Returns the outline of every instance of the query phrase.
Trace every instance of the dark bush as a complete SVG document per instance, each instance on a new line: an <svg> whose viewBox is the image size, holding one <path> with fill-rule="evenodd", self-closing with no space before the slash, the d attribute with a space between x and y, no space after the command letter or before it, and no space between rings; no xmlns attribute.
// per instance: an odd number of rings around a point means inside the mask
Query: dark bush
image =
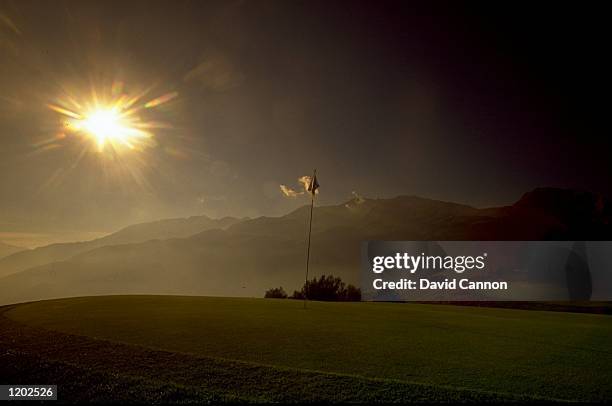
<svg viewBox="0 0 612 406"><path fill-rule="evenodd" d="M349 284L348 286L339 278L332 275L322 275L317 279L316 277L308 281L299 292L295 291L291 298L300 299L306 297L311 300L330 301L361 301L361 289Z"/></svg>
<svg viewBox="0 0 612 406"><path fill-rule="evenodd" d="M303 300L305 297L302 291L301 290L299 291L295 290L291 297L289 298L294 299Z"/></svg>
<svg viewBox="0 0 612 406"><path fill-rule="evenodd" d="M282 287L278 287L280 288L272 288L265 292L264 298L276 298L283 299L287 298L287 294L286 293Z"/></svg>
<svg viewBox="0 0 612 406"><path fill-rule="evenodd" d="M344 300L349 301L361 301L361 292L360 288L358 288L350 284L348 284L346 290L346 296Z"/></svg>

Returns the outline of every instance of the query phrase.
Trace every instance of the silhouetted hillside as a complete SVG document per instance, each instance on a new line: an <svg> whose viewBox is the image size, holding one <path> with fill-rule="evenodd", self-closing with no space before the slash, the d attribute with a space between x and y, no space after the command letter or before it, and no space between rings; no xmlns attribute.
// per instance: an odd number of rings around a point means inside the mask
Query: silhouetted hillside
<svg viewBox="0 0 612 406"><path fill-rule="evenodd" d="M189 237L103 247L79 254L65 261L45 265L3 278L0 282L0 297L7 302L65 296L122 293L199 294L233 296L261 296L269 286L283 286L290 290L303 284L308 207L303 207L282 217L264 217L237 223L224 230L208 230ZM463 205L413 197L355 200L336 206L316 207L314 212L311 259L312 274L334 274L349 283L359 284L360 242L367 240L483 240L612 239L612 227L609 221L609 203L589 194L551 189L539 189L525 195L514 205L500 208L478 209Z"/></svg>
<svg viewBox="0 0 612 406"><path fill-rule="evenodd" d="M26 250L23 248L14 246L4 243L0 241L0 258L4 258L5 257L21 251L22 251Z"/></svg>
<svg viewBox="0 0 612 406"><path fill-rule="evenodd" d="M500 239L498 234L502 232L505 240L609 240L611 236L612 222L612 204L599 195L582 191L548 188L539 188L523 195L521 199L512 206L500 210L500 215L479 224L474 224L471 231L474 239L478 238L490 240Z"/></svg>
<svg viewBox="0 0 612 406"><path fill-rule="evenodd" d="M0 276L4 276L37 266L53 262L66 260L78 254L97 248L109 245L127 244L159 239L187 237L202 231L217 228L225 228L240 221L239 219L228 217L220 219L211 219L205 216L193 216L195 217L169 219L129 226L107 236L90 241L55 244L21 252L6 257L0 260Z"/></svg>

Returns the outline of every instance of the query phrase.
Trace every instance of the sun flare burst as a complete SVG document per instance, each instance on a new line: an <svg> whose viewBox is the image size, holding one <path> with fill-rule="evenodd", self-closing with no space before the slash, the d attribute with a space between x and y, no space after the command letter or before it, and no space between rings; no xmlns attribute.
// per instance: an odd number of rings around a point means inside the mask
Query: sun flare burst
<svg viewBox="0 0 612 406"><path fill-rule="evenodd" d="M86 115L83 119L73 119L71 123L72 127L77 131L82 131L94 138L97 143L99 149L103 149L107 142L114 145L121 144L130 148L134 148L134 143L137 139L150 136L148 132L142 130L136 127L118 111L112 108L99 108Z"/></svg>
<svg viewBox="0 0 612 406"><path fill-rule="evenodd" d="M126 148L130 150L142 149L153 144L153 129L167 127L169 125L156 121L143 119L142 112L168 102L177 96L176 92L169 93L145 102L142 101L147 92L132 97L117 91L117 86L113 84L110 101L102 102L96 93L92 93L91 101L86 103L79 103L73 98L69 98L56 104L48 104L49 108L63 116L63 124L67 132L88 137L94 142L101 153L108 147L116 151Z"/></svg>

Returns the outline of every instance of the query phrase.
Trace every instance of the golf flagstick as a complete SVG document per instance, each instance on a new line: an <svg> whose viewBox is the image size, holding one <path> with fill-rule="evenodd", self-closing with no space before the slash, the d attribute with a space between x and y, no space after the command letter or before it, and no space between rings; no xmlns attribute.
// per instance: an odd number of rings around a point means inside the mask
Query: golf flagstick
<svg viewBox="0 0 612 406"><path fill-rule="evenodd" d="M304 309L306 309L306 304L308 297L308 283L309 265L311 238L313 211L315 193L319 186L316 176L316 169L314 169L312 178L308 186L307 191L311 193L311 202L309 224L306 265L305 283L304 288Z"/></svg>

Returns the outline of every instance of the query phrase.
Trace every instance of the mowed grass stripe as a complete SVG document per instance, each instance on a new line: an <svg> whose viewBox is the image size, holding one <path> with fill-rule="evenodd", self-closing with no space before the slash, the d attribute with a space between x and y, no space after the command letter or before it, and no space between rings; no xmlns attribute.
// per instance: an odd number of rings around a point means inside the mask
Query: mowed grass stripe
<svg viewBox="0 0 612 406"><path fill-rule="evenodd" d="M7 313L10 317L31 325L173 352L223 359L239 360L257 365L295 368L353 377L415 383L438 388L461 388L494 393L510 393L540 398L558 398L572 400L608 400L612 398L612 316L416 304L356 303L311 303L305 312L300 301L280 300L146 296L116 296L111 297L80 298L34 303L18 307Z"/></svg>
<svg viewBox="0 0 612 406"><path fill-rule="evenodd" d="M245 399L222 395L196 387L187 387L173 383L156 381L151 379L121 375L116 373L95 371L58 361L52 361L30 354L11 352L6 352L0 342L0 378L3 382L52 382L59 385L58 398L59 403L107 403L111 402L132 403L163 404L176 402L187 403L208 403L249 401Z"/></svg>
<svg viewBox="0 0 612 406"><path fill-rule="evenodd" d="M442 387L380 379L374 379L345 375L257 365L251 363L192 356L61 333L30 327L6 318L3 311L0 315L0 376L4 382L35 381L58 383L61 402L87 401L174 402L230 401L271 402L327 401L336 402L387 402L406 401L413 402L436 401L446 402L457 401L508 401L529 400L530 398L501 393Z"/></svg>

